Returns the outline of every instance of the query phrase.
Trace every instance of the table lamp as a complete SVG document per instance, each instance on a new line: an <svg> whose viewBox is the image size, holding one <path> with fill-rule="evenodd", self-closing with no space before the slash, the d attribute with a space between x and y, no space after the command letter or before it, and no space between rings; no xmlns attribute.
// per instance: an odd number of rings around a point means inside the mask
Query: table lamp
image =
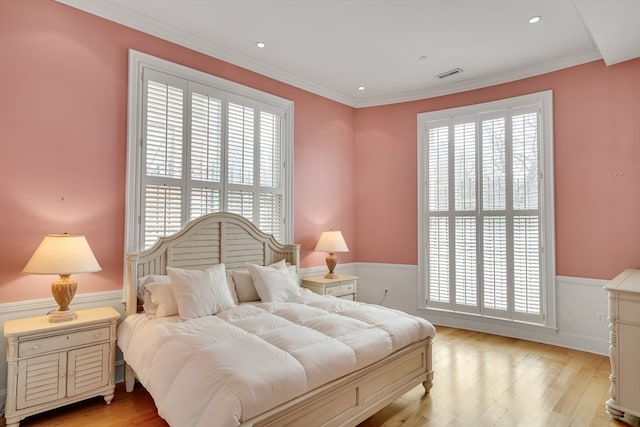
<svg viewBox="0 0 640 427"><path fill-rule="evenodd" d="M345 241L340 231L326 231L322 233L314 251L319 252L328 252L328 256L326 258L326 262L329 272L324 277L328 279L332 279L337 278L337 275L333 272L337 264L337 258L334 253L339 252L348 252L349 250Z"/></svg>
<svg viewBox="0 0 640 427"><path fill-rule="evenodd" d="M68 308L75 294L77 287L77 281L70 278L71 274L95 272L100 271L101 269L85 237L80 235L70 235L66 233L61 235L52 234L46 235L24 268L23 272L38 274L57 274L61 277L52 283L52 294L59 306L58 310L49 315L49 321L53 323L72 320L77 318L77 314Z"/></svg>

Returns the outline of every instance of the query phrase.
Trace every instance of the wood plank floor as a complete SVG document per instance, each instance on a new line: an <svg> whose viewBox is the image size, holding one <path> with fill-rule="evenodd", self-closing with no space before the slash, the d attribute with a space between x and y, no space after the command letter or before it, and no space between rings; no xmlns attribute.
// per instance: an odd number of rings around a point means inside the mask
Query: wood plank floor
<svg viewBox="0 0 640 427"><path fill-rule="evenodd" d="M640 419L626 416L624 422L610 420L603 407L608 396L610 364L607 357L543 344L450 328L438 327L433 349L435 380L430 394L425 395L422 386L417 387L360 425L360 427L425 426L433 427L452 426L472 426L581 427L640 426ZM21 423L21 427L121 427L130 426L163 427L168 426L157 414L153 401L144 389L137 384L133 393L126 393L123 384L118 384L112 405L106 405L100 397L28 418Z"/></svg>

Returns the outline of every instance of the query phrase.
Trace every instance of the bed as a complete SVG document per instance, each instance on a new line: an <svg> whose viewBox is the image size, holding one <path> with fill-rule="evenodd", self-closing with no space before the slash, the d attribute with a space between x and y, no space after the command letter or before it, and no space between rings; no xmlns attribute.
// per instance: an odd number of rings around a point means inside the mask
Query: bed
<svg viewBox="0 0 640 427"><path fill-rule="evenodd" d="M299 287L298 270L300 259L300 245L282 244L242 217L228 213L214 213L195 219L175 235L161 239L152 247L139 253L127 254L126 283L126 318L118 328L118 345L124 354L126 390L132 392L136 379L148 390L157 406L159 415L174 427L205 426L356 425L421 383L428 394L433 380L431 347L435 329L425 320L391 309L319 295ZM190 280L215 282L213 296L199 293L203 286L191 284ZM169 282L176 302L162 302ZM259 299L247 291L247 277L251 277Z"/></svg>

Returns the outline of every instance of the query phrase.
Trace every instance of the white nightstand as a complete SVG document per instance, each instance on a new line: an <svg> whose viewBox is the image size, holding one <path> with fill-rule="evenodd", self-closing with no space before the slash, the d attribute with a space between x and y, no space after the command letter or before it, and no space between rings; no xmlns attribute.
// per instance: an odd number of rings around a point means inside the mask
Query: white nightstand
<svg viewBox="0 0 640 427"><path fill-rule="evenodd" d="M114 397L114 371L116 332L116 322L121 316L112 306L77 311L78 318L71 321L56 323L50 323L47 316L4 321L4 335L7 340L7 357L8 367L5 415L6 427L17 427L20 421L28 416L92 397L102 395L108 405Z"/></svg>
<svg viewBox="0 0 640 427"><path fill-rule="evenodd" d="M357 276L342 274L338 274L336 279L328 279L323 276L311 277L302 278L302 286L309 289L314 292L323 295L332 295L337 297L354 301L356 300L357 292Z"/></svg>

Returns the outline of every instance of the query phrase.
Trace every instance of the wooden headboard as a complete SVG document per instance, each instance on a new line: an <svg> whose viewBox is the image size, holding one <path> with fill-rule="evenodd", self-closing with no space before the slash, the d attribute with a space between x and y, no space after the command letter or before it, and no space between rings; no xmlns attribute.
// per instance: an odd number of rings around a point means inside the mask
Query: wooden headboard
<svg viewBox="0 0 640 427"><path fill-rule="evenodd" d="M161 238L150 248L138 253L126 254L126 274L125 279L126 301L126 316L137 312L137 285L140 278L152 274L165 275L167 266L188 269L204 269L215 264L224 263L227 270L245 269L247 263L268 265L283 259L295 266L299 266L300 244L282 244L276 241L274 237L261 231L252 223L243 217L232 213L213 213L201 217L185 225L183 229L174 235Z"/></svg>

